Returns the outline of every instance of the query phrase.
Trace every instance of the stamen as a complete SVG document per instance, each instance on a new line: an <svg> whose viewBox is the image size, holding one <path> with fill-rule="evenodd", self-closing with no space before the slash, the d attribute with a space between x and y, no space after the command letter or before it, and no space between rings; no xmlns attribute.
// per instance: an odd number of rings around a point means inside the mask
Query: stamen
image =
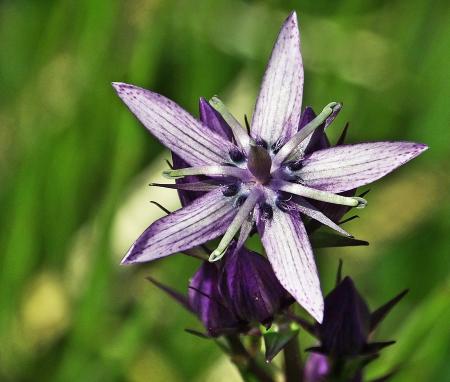
<svg viewBox="0 0 450 382"><path fill-rule="evenodd" d="M265 221L271 220L273 216L273 209L271 205L267 203L263 203L260 207L261 213L261 218Z"/></svg>
<svg viewBox="0 0 450 382"><path fill-rule="evenodd" d="M340 107L340 104L333 102L328 104L318 116L311 121L292 137L280 150L273 159L274 165L278 166L295 150L311 133L325 122L328 117L334 112L335 108Z"/></svg>
<svg viewBox="0 0 450 382"><path fill-rule="evenodd" d="M224 255L235 235L249 216L262 194L259 189L254 189L249 195L241 207L230 225L222 238L217 248L212 253L209 258L209 262L214 262L221 259Z"/></svg>
<svg viewBox="0 0 450 382"><path fill-rule="evenodd" d="M175 184L172 183L168 184L156 183L151 183L148 185L158 187L174 189L190 191L197 191L201 192L206 191L210 191L215 189L220 186L220 184L216 184L212 182L192 182L188 183L181 183Z"/></svg>
<svg viewBox="0 0 450 382"><path fill-rule="evenodd" d="M227 197L231 197L237 195L238 192L240 188L241 187L237 184L233 183L233 184L226 185L222 191L223 195Z"/></svg>
<svg viewBox="0 0 450 382"><path fill-rule="evenodd" d="M234 116L229 112L227 108L221 100L217 97L213 97L209 102L212 107L221 114L221 115L230 127L232 131L234 137L236 141L241 147L247 150L251 140L248 134Z"/></svg>
<svg viewBox="0 0 450 382"><path fill-rule="evenodd" d="M247 133L250 137L250 132L251 130L247 115L245 114L244 113L244 118L247 131Z"/></svg>
<svg viewBox="0 0 450 382"><path fill-rule="evenodd" d="M290 183L282 180L272 181L271 185L278 190L309 198L320 201L336 204L359 208L363 208L367 205L367 201L360 197L347 197L332 193L311 188L295 183Z"/></svg>
<svg viewBox="0 0 450 382"><path fill-rule="evenodd" d="M251 211L248 217L243 223L240 230L238 241L234 250L236 252L240 250L251 233L254 225L254 216L253 211Z"/></svg>
<svg viewBox="0 0 450 382"><path fill-rule="evenodd" d="M309 217L331 228L345 236L354 238L353 236L343 229L315 207L304 199L297 198L297 200L291 203L292 208Z"/></svg>
<svg viewBox="0 0 450 382"><path fill-rule="evenodd" d="M164 176L170 179L175 179L182 178L186 176L196 175L217 176L230 176L246 180L249 178L248 171L244 169L239 168L232 166L221 166L217 165L215 166L209 166L191 167L180 169L176 169L163 171Z"/></svg>
<svg viewBox="0 0 450 382"><path fill-rule="evenodd" d="M235 163L239 164L243 162L246 158L245 154L239 149L235 147L234 146L229 152L230 159Z"/></svg>

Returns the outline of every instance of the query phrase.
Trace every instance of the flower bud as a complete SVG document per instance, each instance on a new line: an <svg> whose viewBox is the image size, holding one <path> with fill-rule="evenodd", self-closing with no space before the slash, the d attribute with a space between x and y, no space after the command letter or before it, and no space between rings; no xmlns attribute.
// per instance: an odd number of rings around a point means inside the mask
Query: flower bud
<svg viewBox="0 0 450 382"><path fill-rule="evenodd" d="M220 287L220 293L232 308L236 315L241 319L248 322L257 322L269 324L274 315L294 301L291 296L286 292L277 279L268 260L264 257L254 252L243 248L236 252L234 243L229 249L224 261L223 272Z"/></svg>
<svg viewBox="0 0 450 382"><path fill-rule="evenodd" d="M245 326L236 316L223 299L219 292L219 288L220 270L215 263L204 262L191 280L189 288L189 303L192 309L198 316L207 330L208 335L215 337L224 334L237 332Z"/></svg>

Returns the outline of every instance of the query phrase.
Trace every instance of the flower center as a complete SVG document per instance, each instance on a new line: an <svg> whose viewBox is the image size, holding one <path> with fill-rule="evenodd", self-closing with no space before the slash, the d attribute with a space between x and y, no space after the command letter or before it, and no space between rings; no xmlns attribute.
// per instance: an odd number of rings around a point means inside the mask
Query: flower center
<svg viewBox="0 0 450 382"><path fill-rule="evenodd" d="M270 169L271 171L272 162L271 158L267 150L263 147L259 145L250 144L250 149L249 151L247 165L248 169L259 183L263 185L269 182L271 178Z"/></svg>

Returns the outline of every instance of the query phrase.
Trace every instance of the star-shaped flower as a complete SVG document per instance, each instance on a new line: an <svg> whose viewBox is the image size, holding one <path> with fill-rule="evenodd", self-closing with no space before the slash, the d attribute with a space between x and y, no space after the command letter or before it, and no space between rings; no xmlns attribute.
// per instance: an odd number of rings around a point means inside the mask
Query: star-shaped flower
<svg viewBox="0 0 450 382"><path fill-rule="evenodd" d="M210 261L219 260L226 251L231 241L240 229L237 250L242 246L255 224L259 233L268 258L281 284L319 323L323 317L323 298L311 246L301 218L301 213L331 227L345 235L350 235L311 204L313 200L353 207L364 207L365 199L339 194L373 182L426 150L426 145L407 142L381 142L346 145L310 152L307 148L315 131L327 127L341 107L333 101L316 117L305 125L301 125L301 108L303 88L303 67L296 13L292 13L282 26L265 73L248 133L215 96L209 103L201 100L202 122L196 119L172 101L156 93L131 85L120 83L113 84L119 96L146 128L167 147L191 167L168 170L165 175L175 179L188 176L196 176L193 182L176 184L176 188L206 193L185 207L153 223L136 241L123 259L123 263L146 262L197 246L219 236L223 236L216 250L211 254Z"/></svg>

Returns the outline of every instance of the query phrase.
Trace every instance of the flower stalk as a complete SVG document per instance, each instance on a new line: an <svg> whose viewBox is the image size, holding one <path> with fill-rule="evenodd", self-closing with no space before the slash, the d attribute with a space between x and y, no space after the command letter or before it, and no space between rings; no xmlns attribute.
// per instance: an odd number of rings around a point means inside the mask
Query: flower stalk
<svg viewBox="0 0 450 382"><path fill-rule="evenodd" d="M283 351L284 355L284 366L285 382L303 382L303 367L301 357L298 335L297 335L289 341L285 347Z"/></svg>

